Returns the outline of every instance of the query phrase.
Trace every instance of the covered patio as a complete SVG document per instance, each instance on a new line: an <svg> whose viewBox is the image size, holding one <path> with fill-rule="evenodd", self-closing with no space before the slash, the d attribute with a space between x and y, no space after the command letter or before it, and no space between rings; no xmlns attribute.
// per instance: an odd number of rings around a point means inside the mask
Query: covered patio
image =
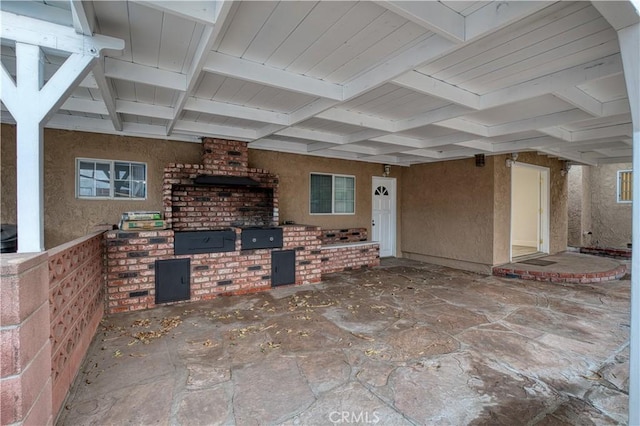
<svg viewBox="0 0 640 426"><path fill-rule="evenodd" d="M409 260L386 259L381 267L330 275L317 285L274 289L270 292L110 316L103 320L59 419L59 425L94 424L335 424L343 423L372 424L613 424L626 423L629 344L629 279L599 284L558 284L486 276Z"/></svg>

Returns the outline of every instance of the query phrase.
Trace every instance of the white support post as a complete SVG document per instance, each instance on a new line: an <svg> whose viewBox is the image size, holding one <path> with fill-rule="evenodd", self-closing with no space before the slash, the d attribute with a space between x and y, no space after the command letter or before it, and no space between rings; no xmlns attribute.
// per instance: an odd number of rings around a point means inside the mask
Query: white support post
<svg viewBox="0 0 640 426"><path fill-rule="evenodd" d="M44 199L43 184L44 180L43 171L43 117L38 113L39 109L29 105L31 102L40 103L38 97L32 96L40 91L44 80L42 54L38 46L16 43L17 68L16 72L17 78L16 91L17 101L12 103L18 108L10 111L17 123L16 156L18 239L18 251L22 253L44 251ZM21 100L30 99L29 104Z"/></svg>
<svg viewBox="0 0 640 426"><path fill-rule="evenodd" d="M635 252L632 257L631 292L629 383L629 425L640 425L640 250L640 114L640 22L617 31L622 57L626 84L631 111L633 130L633 193L632 222L632 246Z"/></svg>

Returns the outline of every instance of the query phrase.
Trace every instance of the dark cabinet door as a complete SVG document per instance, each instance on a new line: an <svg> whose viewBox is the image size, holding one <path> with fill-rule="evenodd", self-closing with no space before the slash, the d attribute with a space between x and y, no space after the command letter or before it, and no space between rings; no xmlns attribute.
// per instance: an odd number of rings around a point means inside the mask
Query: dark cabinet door
<svg viewBox="0 0 640 426"><path fill-rule="evenodd" d="M167 260L159 260L155 262L155 304L186 300L190 300L190 259L171 259Z"/></svg>
<svg viewBox="0 0 640 426"><path fill-rule="evenodd" d="M295 250L287 250L285 251L272 251L272 272L271 277L272 287L275 286L291 284L295 284Z"/></svg>

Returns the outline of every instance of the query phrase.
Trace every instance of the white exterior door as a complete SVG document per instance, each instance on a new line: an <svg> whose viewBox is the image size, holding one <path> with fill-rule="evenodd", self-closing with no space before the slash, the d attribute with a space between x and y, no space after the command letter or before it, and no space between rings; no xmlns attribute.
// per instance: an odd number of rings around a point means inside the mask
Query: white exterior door
<svg viewBox="0 0 640 426"><path fill-rule="evenodd" d="M380 246L380 257L384 257L395 256L396 230L396 182L395 178L389 178L373 177L372 182L372 240L378 242Z"/></svg>

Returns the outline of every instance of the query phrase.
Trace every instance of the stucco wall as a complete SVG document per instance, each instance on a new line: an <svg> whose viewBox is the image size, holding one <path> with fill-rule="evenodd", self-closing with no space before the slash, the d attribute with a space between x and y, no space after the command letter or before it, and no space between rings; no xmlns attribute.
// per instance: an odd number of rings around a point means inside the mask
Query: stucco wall
<svg viewBox="0 0 640 426"><path fill-rule="evenodd" d="M632 215L632 203L617 203L617 170L632 170L632 164L622 164L613 164L589 167L591 195L591 230L593 234L591 238L591 244L602 247L626 247L627 243L631 242Z"/></svg>
<svg viewBox="0 0 640 426"><path fill-rule="evenodd" d="M476 168L473 159L418 165L403 170L402 185L402 251L405 256L455 267L489 273L491 266L509 262L511 207L511 170L505 166L506 155L487 157L485 168ZM566 250L567 234L567 187L566 178L561 176L560 171L562 165L560 161L532 153L522 153L517 161L550 168L550 252L555 253Z"/></svg>
<svg viewBox="0 0 640 426"><path fill-rule="evenodd" d="M579 247L583 245L583 232L585 232L583 226L583 204L582 206L584 184L583 183L583 166L573 166L568 173L568 246Z"/></svg>
<svg viewBox="0 0 640 426"><path fill-rule="evenodd" d="M402 251L407 257L432 261L447 265L468 269L488 271L487 265L493 264L494 196L494 163L492 158L488 158L485 167L476 167L474 159L470 159L418 165L412 166L403 172L401 212L403 226L402 237Z"/></svg>
<svg viewBox="0 0 640 426"><path fill-rule="evenodd" d="M141 138L122 137L113 135L46 129L44 133L45 175L44 189L45 199L45 247L50 248L87 234L94 225L104 223L116 224L122 212L132 210L162 210L162 185L163 169L169 162L192 163L200 163L201 151L201 144ZM111 200L95 200L77 199L75 195L75 161L76 157L143 162L147 163L147 199L143 201ZM15 126L2 125L2 222L16 222L15 192L16 188L15 163Z"/></svg>
<svg viewBox="0 0 640 426"><path fill-rule="evenodd" d="M162 210L162 175L164 167L170 162L201 164L201 144L46 129L45 134L45 246L50 248L87 234L94 225L103 223L116 224L122 212L130 210ZM383 165L377 164L281 153L270 151L249 149L249 166L265 169L280 176L279 211L280 221L290 220L300 224L309 224L329 228L349 228L366 227L371 235L371 178L383 174ZM148 169L148 195L145 201L75 199L75 161L76 157L146 162ZM309 215L309 176L310 172L318 172L354 175L356 179L356 215ZM16 223L15 126L3 125L1 139L1 221L11 223ZM398 211L400 207L400 178L403 167L392 167L390 176L398 179ZM400 247L400 213L398 213L398 238L395 246Z"/></svg>
<svg viewBox="0 0 640 426"><path fill-rule="evenodd" d="M279 176L279 216L281 222L290 221L300 224L306 224L318 226L325 228L366 228L371 236L372 190L372 176L382 176L383 165L378 164L319 157L250 149L249 154L249 166L265 169ZM352 175L356 177L356 211L354 215L311 215L309 209L310 173L313 172ZM406 168L392 166L390 177L397 179L397 219L397 237L396 247L400 247L401 175Z"/></svg>

